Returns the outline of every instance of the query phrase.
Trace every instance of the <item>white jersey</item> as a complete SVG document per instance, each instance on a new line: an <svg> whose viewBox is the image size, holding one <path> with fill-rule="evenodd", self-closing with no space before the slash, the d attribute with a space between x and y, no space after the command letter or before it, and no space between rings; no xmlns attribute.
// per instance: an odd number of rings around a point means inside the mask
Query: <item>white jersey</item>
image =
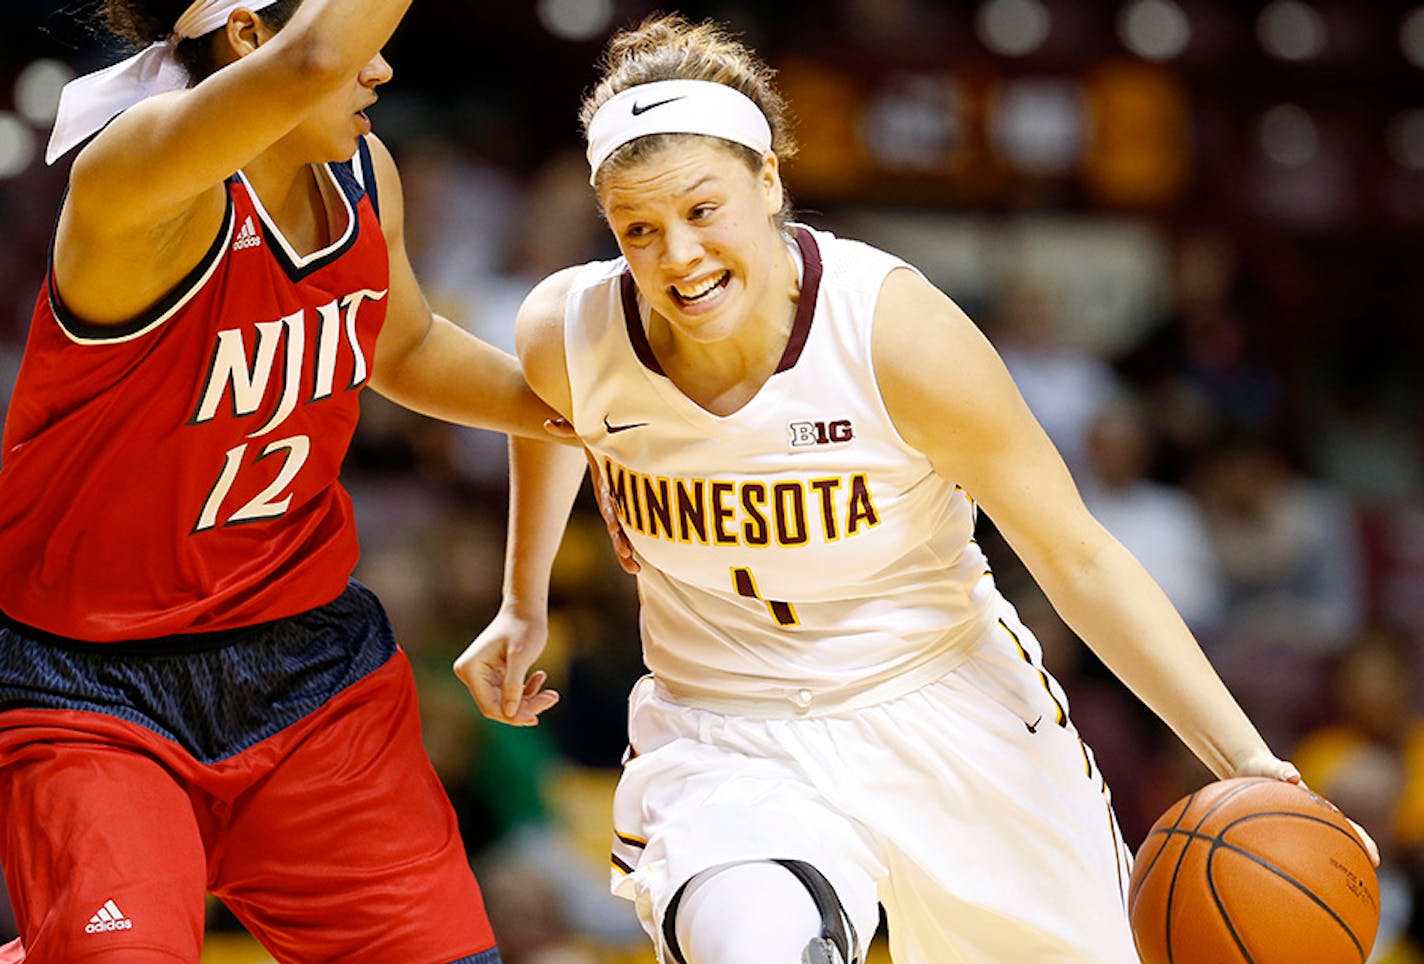
<svg viewBox="0 0 1424 964"><path fill-rule="evenodd" d="M998 594L973 534L976 510L967 494L935 473L927 458L904 441L890 421L873 374L870 329L885 276L905 262L869 246L796 225L794 250L802 273L801 296L791 336L777 370L745 406L730 415L714 415L686 397L662 372L645 336L646 308L622 259L585 265L575 275L565 313L565 343L575 429L607 472L624 527L643 567L638 576L645 663L670 696L707 708L764 717L837 712L899 696L940 677L970 653L993 624Z"/></svg>

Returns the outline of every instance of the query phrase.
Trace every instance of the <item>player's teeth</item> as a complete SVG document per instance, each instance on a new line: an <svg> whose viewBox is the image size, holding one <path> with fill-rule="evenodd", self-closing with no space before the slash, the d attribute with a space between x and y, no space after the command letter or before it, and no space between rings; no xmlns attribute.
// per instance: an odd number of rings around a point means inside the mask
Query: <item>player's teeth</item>
<svg viewBox="0 0 1424 964"><path fill-rule="evenodd" d="M709 278L695 288L690 290L679 288L675 289L681 298L685 301L692 301L706 294L715 288L721 283L723 276L720 275Z"/></svg>

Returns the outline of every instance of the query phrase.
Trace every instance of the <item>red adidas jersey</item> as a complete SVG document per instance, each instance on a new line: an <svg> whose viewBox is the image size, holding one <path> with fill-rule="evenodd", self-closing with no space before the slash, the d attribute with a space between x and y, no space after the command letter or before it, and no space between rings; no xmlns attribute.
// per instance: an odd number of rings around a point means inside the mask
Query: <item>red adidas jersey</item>
<svg viewBox="0 0 1424 964"><path fill-rule="evenodd" d="M6 422L0 464L0 610L13 619L62 636L104 642L239 627L300 612L331 601L346 587L358 555L351 502L337 479L358 419L358 395L367 380L386 309L389 269L367 149L363 142L356 163L324 165L347 209L345 233L329 247L304 257L290 248L241 173L229 180L227 216L211 249L175 291L142 317L119 327L89 327L66 313L49 275L38 300Z"/></svg>

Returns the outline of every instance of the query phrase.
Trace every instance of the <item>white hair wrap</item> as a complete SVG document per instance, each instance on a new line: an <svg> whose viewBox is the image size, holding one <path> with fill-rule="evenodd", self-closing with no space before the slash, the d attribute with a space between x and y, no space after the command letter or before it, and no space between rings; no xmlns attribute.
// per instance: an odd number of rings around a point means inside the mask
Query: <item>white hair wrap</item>
<svg viewBox="0 0 1424 964"><path fill-rule="evenodd" d="M51 164L98 131L118 114L151 96L187 86L190 77L176 60L175 49L179 41L201 37L225 25L232 12L241 9L255 12L271 5L278 0L196 0L179 18L170 37L151 45L139 53L107 68L80 77L66 85L62 91L55 124L46 152L46 163Z"/></svg>
<svg viewBox="0 0 1424 964"><path fill-rule="evenodd" d="M643 84L621 91L599 107L589 125L587 154L592 184L602 164L621 146L640 137L663 133L685 133L719 137L748 147L765 155L772 146L772 134L769 122L755 102L734 88L720 83L698 80L667 80Z"/></svg>

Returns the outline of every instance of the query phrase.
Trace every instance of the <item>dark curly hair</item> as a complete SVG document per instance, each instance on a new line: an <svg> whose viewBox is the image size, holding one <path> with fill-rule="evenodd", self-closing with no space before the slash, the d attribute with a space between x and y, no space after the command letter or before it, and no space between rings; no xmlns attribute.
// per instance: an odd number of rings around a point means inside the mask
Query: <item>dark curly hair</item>
<svg viewBox="0 0 1424 964"><path fill-rule="evenodd" d="M171 34L179 18L191 4L192 0L102 0L99 15L108 32L140 49L165 39ZM215 71L217 66L211 35L180 42L176 49L177 59L195 81L201 80ZM302 0L278 0L255 14L274 30L284 26L299 6Z"/></svg>

